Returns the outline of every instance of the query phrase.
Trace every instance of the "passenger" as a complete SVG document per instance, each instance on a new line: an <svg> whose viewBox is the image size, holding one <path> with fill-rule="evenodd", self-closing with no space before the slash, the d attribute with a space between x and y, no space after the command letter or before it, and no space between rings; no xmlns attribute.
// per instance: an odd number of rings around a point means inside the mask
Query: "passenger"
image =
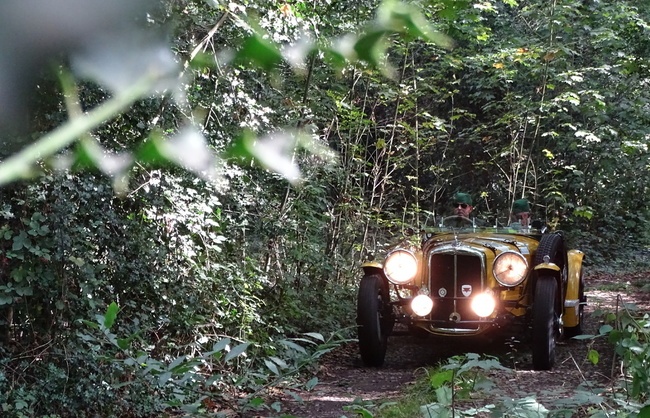
<svg viewBox="0 0 650 418"><path fill-rule="evenodd" d="M527 199L517 199L513 204L511 215L511 222L509 225L510 228L517 229L525 229L529 228L530 218L530 207L529 203Z"/></svg>

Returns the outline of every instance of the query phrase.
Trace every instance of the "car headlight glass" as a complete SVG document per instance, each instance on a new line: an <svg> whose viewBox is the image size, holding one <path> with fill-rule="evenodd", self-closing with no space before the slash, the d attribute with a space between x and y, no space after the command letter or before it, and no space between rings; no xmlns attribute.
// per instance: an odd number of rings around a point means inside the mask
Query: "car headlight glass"
<svg viewBox="0 0 650 418"><path fill-rule="evenodd" d="M495 278L501 285L510 287L519 285L525 279L528 267L527 261L524 256L517 252L511 251L501 253L496 258L493 265L493 273Z"/></svg>
<svg viewBox="0 0 650 418"><path fill-rule="evenodd" d="M404 284L414 279L417 272L417 262L415 256L410 252L406 250L397 250L390 253L387 257L384 264L384 272L390 281L396 284Z"/></svg>
<svg viewBox="0 0 650 418"><path fill-rule="evenodd" d="M476 295L472 300L471 303L471 308L480 318L485 318L491 315L494 311L496 307L496 301L494 296L490 292L487 292Z"/></svg>
<svg viewBox="0 0 650 418"><path fill-rule="evenodd" d="M413 299L411 303L411 307L414 313L419 316L423 317L427 315L432 311L433 307L433 301L428 295L420 294Z"/></svg>

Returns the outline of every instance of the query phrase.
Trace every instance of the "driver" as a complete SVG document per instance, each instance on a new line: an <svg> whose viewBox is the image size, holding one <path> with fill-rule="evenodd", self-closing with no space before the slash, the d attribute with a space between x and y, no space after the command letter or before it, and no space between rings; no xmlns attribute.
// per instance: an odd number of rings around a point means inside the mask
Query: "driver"
<svg viewBox="0 0 650 418"><path fill-rule="evenodd" d="M530 207L529 203L527 199L519 199L514 201L512 209L511 222L509 226L510 228L519 229L525 229L529 227L530 217Z"/></svg>
<svg viewBox="0 0 650 418"><path fill-rule="evenodd" d="M454 211L454 215L461 216L466 218L470 218L470 214L473 209L471 196L466 193L459 192L454 195L453 205Z"/></svg>
<svg viewBox="0 0 650 418"><path fill-rule="evenodd" d="M478 219L472 219L470 215L473 209L471 196L467 193L459 192L453 196L453 207L454 215L466 218L471 219L476 226L485 226L486 224L484 220ZM458 226L467 226L467 224L463 225L455 225ZM454 223L461 223L460 222L451 222Z"/></svg>

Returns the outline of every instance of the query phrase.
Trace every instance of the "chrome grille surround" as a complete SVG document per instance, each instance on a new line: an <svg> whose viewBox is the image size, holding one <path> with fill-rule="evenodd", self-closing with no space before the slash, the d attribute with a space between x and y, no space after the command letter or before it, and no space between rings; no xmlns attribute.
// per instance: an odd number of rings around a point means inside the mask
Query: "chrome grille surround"
<svg viewBox="0 0 650 418"><path fill-rule="evenodd" d="M434 304L434 309L428 317L430 331L439 334L451 334L458 335L479 333L482 326L491 321L479 317L471 311L470 304L472 295L482 292L486 286L486 257L483 250L456 241L452 243L434 247L428 254L427 263L427 276L428 284Z"/></svg>

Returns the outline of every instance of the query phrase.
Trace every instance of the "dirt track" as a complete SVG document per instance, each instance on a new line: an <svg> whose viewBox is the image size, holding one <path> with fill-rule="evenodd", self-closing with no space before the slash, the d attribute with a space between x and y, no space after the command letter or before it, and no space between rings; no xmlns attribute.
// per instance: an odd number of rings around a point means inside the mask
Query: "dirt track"
<svg viewBox="0 0 650 418"><path fill-rule="evenodd" d="M379 405L402 395L405 388L421 374L426 366L434 366L449 356L471 352L489 354L498 357L503 365L512 370L507 372L491 372L490 377L495 383L496 392L491 393L491 399L475 400L478 407L480 402L494 402L503 397L518 399L532 395L542 404L572 398L575 389L585 381L596 382L603 387L610 386L612 374L617 374L617 369L613 367L613 349L603 340L598 340L592 347L600 353L601 362L595 366L585 360L590 347L586 341L570 340L558 344L556 365L552 371L532 371L530 348L525 344L499 344L492 346L451 345L446 343L441 347L435 339L398 335L390 337L385 365L381 368L361 368L356 344L348 344L329 354L322 362L319 371L319 383L313 391L300 393L303 402L288 400L284 403L282 414L304 418L338 418L342 416L353 417L353 413L343 408L361 400ZM598 312L603 309L612 311L616 309L617 302L636 303L645 310L650 310L650 298L648 293L641 291L639 283L650 282L650 273L639 273L625 278L602 275L586 278L586 293L588 297L588 305L585 311L585 333L596 333L600 325Z"/></svg>

